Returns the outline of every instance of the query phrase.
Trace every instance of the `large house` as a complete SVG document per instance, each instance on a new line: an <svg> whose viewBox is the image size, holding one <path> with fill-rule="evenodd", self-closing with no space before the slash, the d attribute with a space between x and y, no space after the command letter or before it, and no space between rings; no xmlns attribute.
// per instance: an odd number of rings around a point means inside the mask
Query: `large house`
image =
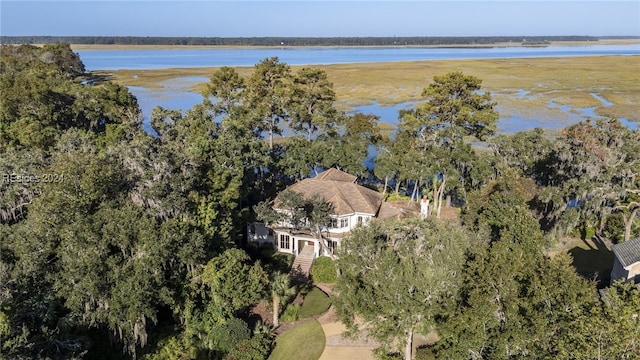
<svg viewBox="0 0 640 360"><path fill-rule="evenodd" d="M272 243L278 251L289 253L297 256L302 250L308 247L312 247L314 257L326 255L333 255L334 250L339 247L342 239L353 229L357 226L363 225L377 218L399 218L419 214L420 210L416 203L406 204L391 203L383 201L383 194L358 184L357 177L334 168L330 168L314 177L301 180L286 189L301 194L306 198L320 196L332 205L332 209L330 224L321 229L321 234L315 234L308 229L296 229L285 223L270 224L256 223L249 224L248 231L248 240L260 243ZM274 202L274 211L285 211L278 208L279 201L277 197Z"/></svg>
<svg viewBox="0 0 640 360"><path fill-rule="evenodd" d="M612 250L614 255L614 264L611 276L611 280L612 282L619 279L623 279L627 281L632 281L636 283L640 283L640 238L637 238L618 244L612 246Z"/></svg>

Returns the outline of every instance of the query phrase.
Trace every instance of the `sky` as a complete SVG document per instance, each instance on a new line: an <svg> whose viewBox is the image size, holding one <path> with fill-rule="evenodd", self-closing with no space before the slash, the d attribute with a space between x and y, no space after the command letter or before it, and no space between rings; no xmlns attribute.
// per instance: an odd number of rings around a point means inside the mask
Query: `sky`
<svg viewBox="0 0 640 360"><path fill-rule="evenodd" d="M613 35L640 36L640 0L580 1L517 0L485 1L481 0L453 1L438 0L390 1L335 1L309 0L287 1L204 1L122 1L62 1L0 0L0 34L6 36L28 36L39 35L62 36L183 36L206 37L327 37L382 36L535 36L570 35L607 36Z"/></svg>

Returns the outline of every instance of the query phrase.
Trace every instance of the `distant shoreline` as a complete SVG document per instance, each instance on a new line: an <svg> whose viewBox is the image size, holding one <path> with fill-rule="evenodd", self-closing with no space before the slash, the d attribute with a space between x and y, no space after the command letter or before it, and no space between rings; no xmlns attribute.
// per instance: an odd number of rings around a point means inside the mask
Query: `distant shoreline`
<svg viewBox="0 0 640 360"><path fill-rule="evenodd" d="M166 50L189 49L259 49L280 48L284 49L293 48L297 49L306 48L489 48L512 47L518 47L573 46L604 45L627 45L640 44L640 38L632 39L605 39L594 41L553 41L546 43L506 42L498 42L490 44L449 44L427 45L373 45L351 46L331 45L333 46L288 46L284 45L280 46L233 45L130 45L114 44L110 45L102 44L71 44L72 50Z"/></svg>

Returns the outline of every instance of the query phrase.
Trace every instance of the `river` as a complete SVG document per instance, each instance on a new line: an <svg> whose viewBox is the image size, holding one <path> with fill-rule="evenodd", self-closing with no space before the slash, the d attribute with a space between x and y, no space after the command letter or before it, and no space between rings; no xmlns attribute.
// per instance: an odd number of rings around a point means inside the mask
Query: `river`
<svg viewBox="0 0 640 360"><path fill-rule="evenodd" d="M203 67L234 66L252 66L265 58L277 56L281 61L291 65L319 65L331 64L433 60L549 57L584 56L615 55L640 55L640 44L630 45L594 45L583 46L509 47L474 48L431 48L409 47L369 47L347 48L332 47L326 48L268 48L194 49L190 48L138 50L81 50L77 51L88 70L109 70L130 69L134 70L151 69Z"/></svg>

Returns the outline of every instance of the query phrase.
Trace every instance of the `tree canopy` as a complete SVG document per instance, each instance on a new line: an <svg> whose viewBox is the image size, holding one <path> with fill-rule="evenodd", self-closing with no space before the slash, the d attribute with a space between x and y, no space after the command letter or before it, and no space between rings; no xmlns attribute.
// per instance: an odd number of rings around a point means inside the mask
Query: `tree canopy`
<svg viewBox="0 0 640 360"><path fill-rule="evenodd" d="M432 218L368 222L343 238L337 251L338 278L334 296L338 315L352 333L363 330L381 344L379 355L402 353L410 359L414 335L436 331L440 339L425 350L443 358L634 358L638 353L639 292L633 284L617 282L598 293L595 282L579 277L566 254L549 255L548 249L560 233L589 226L605 237L615 225L622 229L621 241L638 235L640 134L614 119L577 123L553 138L538 129L515 134L494 136L497 117L490 94L482 90L480 79L458 72L436 76L415 108L399 113L400 125L391 136L382 136L376 115L337 112L335 93L325 71L314 68L293 69L276 58L261 60L246 77L228 66L214 71L203 94L205 99L190 109L155 108L148 119L153 133L143 131L137 102L127 89L88 72L67 44L40 46L2 46L0 63L0 353L11 359L141 358L146 359L259 359L267 357L273 346L273 334L266 324L253 325L251 308L260 301L274 302L276 324L280 305L291 293L285 260L279 267L270 249L247 246L245 232L248 221L285 222L327 244L323 233L333 212L327 199L281 191L294 182L333 166L355 174L363 185L406 192L413 201L424 195L437 204L432 209L437 215L445 197L453 197L462 208L459 222ZM377 152L373 172L363 162L373 156ZM269 200L277 198L277 212Z"/></svg>
<svg viewBox="0 0 640 360"><path fill-rule="evenodd" d="M443 225L431 220L411 220L357 227L345 241L339 251L337 265L341 273L336 284L337 297L336 304L338 316L352 333L363 330L382 344L381 352L388 352L405 347L404 359L412 359L412 337L418 333L426 334L435 327L435 318L440 314L442 303L457 292L465 251L470 245L470 237L460 228Z"/></svg>

